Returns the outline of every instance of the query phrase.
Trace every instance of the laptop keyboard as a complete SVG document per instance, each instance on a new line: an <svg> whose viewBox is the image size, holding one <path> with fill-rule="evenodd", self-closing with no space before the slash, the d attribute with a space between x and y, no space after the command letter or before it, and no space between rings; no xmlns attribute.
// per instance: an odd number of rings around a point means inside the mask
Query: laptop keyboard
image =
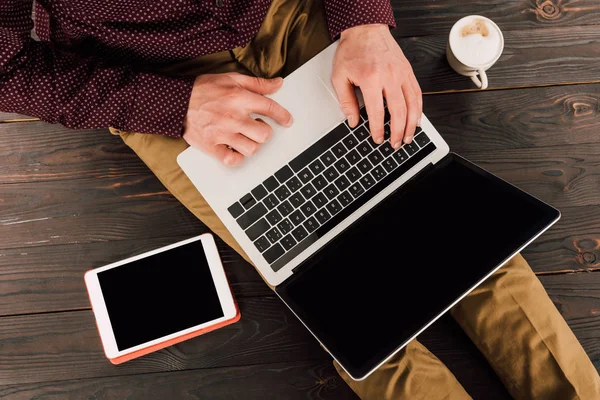
<svg viewBox="0 0 600 400"><path fill-rule="evenodd" d="M435 150L435 146L421 129L417 128L413 141L395 151L389 142L390 129L389 114L386 109L384 131L386 140L380 145L373 143L368 127L366 109L361 108L361 123L353 130L344 122L335 128L251 191L230 206L228 210L274 271L278 270L387 186Z"/></svg>

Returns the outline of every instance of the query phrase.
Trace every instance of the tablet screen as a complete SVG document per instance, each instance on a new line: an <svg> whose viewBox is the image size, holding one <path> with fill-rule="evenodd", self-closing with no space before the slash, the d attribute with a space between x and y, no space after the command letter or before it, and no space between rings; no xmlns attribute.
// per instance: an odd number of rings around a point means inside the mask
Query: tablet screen
<svg viewBox="0 0 600 400"><path fill-rule="evenodd" d="M276 290L309 328L355 378L364 376L429 323L506 259L558 218L557 210L454 155L449 155L444 160L401 188L328 244L296 271L294 276Z"/></svg>
<svg viewBox="0 0 600 400"><path fill-rule="evenodd" d="M224 316L215 285L204 252L202 242L199 240L98 273L98 278L114 334L117 346L120 351L205 323Z"/></svg>

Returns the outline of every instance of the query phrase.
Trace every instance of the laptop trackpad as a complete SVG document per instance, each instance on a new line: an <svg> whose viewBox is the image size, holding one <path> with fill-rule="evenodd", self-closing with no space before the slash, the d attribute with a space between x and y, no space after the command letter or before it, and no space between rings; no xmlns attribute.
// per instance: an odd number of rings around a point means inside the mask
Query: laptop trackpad
<svg viewBox="0 0 600 400"><path fill-rule="evenodd" d="M330 243L300 268L300 272L277 288L279 294L352 376L359 378L368 373L397 349L405 343L528 241L558 218L557 211L523 192L451 154L437 165L404 186Z"/></svg>

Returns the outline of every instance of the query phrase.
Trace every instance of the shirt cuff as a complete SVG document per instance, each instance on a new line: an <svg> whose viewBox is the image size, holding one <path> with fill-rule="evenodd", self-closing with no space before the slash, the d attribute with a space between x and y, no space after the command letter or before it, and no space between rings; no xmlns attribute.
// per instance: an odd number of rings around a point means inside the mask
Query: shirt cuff
<svg viewBox="0 0 600 400"><path fill-rule="evenodd" d="M334 41L342 31L355 26L370 24L386 24L393 28L396 26L390 0L325 0L325 11L329 32Z"/></svg>
<svg viewBox="0 0 600 400"><path fill-rule="evenodd" d="M135 80L135 99L131 107L124 130L145 133L159 134L174 137L182 137L184 121L188 108L195 77L171 77L149 73L137 73Z"/></svg>

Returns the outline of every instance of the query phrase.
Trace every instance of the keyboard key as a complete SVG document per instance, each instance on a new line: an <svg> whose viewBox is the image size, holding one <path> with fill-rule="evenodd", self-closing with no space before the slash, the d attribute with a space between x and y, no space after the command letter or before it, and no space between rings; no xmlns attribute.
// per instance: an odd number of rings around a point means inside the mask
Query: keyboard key
<svg viewBox="0 0 600 400"><path fill-rule="evenodd" d="M279 201L275 195L275 194L272 193L266 197L263 201L263 203L267 206L269 210L272 209L279 204Z"/></svg>
<svg viewBox="0 0 600 400"><path fill-rule="evenodd" d="M353 201L353 199L351 195L350 195L348 191L345 191L341 194L337 197L337 198L341 204L341 205L345 207Z"/></svg>
<svg viewBox="0 0 600 400"><path fill-rule="evenodd" d="M297 191L303 185L297 177L293 177L287 182L287 186L290 190L292 193Z"/></svg>
<svg viewBox="0 0 600 400"><path fill-rule="evenodd" d="M297 210L291 214L289 218L292 223L296 226L297 226L305 220L305 217L300 210Z"/></svg>
<svg viewBox="0 0 600 400"><path fill-rule="evenodd" d="M247 228L267 213L267 208L261 203L259 203L238 218L237 221L239 225L243 230Z"/></svg>
<svg viewBox="0 0 600 400"><path fill-rule="evenodd" d="M267 238L274 244L280 239L281 239L282 235L281 234L276 227L274 227L266 233Z"/></svg>
<svg viewBox="0 0 600 400"><path fill-rule="evenodd" d="M324 152L332 147L351 131L349 129L344 122L325 135L315 143L294 159L289 164L294 171L297 172L303 169L307 165L320 156Z"/></svg>
<svg viewBox="0 0 600 400"><path fill-rule="evenodd" d="M289 166L285 165L285 166L275 173L275 176L280 183L283 183L293 176L293 172Z"/></svg>
<svg viewBox="0 0 600 400"><path fill-rule="evenodd" d="M329 212L333 215L337 214L342 208L342 207L338 201L337 199L333 199L326 207Z"/></svg>
<svg viewBox="0 0 600 400"><path fill-rule="evenodd" d="M335 156L329 151L326 151L320 158L324 165L326 167L330 166L335 160Z"/></svg>
<svg viewBox="0 0 600 400"><path fill-rule="evenodd" d="M334 164L337 170L342 174L350 167L348 161L345 161L347 160L343 158L339 160Z"/></svg>
<svg viewBox="0 0 600 400"><path fill-rule="evenodd" d="M410 156L414 155L418 150L419 149L417 144L414 141L409 144L405 144L403 147L403 148L408 154Z"/></svg>
<svg viewBox="0 0 600 400"><path fill-rule="evenodd" d="M376 166L371 172L374 178L378 181L384 178L387 174L382 166Z"/></svg>
<svg viewBox="0 0 600 400"><path fill-rule="evenodd" d="M299 242L303 240L308 234L308 233L302 226L298 226L293 232L292 230L292 234L297 241Z"/></svg>
<svg viewBox="0 0 600 400"><path fill-rule="evenodd" d="M360 172L357 167L353 167L353 168L349 170L346 174L346 175L350 181L350 182L354 182L360 178L362 174Z"/></svg>
<svg viewBox="0 0 600 400"><path fill-rule="evenodd" d="M286 220L281 221L277 226L281 233L284 235L291 231L293 229L293 225L288 219L284 219Z"/></svg>
<svg viewBox="0 0 600 400"><path fill-rule="evenodd" d="M368 121L368 116L367 112L366 107L362 107L360 110L360 115L363 121L364 122Z"/></svg>
<svg viewBox="0 0 600 400"><path fill-rule="evenodd" d="M252 195L254 196L257 201L259 201L267 195L268 193L267 191L262 184L259 184L258 186L251 191Z"/></svg>
<svg viewBox="0 0 600 400"><path fill-rule="evenodd" d="M322 175L320 175L313 179L313 180L311 183L313 184L317 191L322 190L328 183L324 176Z"/></svg>
<svg viewBox="0 0 600 400"><path fill-rule="evenodd" d="M361 183L355 182L349 189L350 193L356 198L360 196L363 192L364 194L364 188L359 184Z"/></svg>
<svg viewBox="0 0 600 400"><path fill-rule="evenodd" d="M297 208L301 206L305 201L305 199L301 194L299 191L291 196L289 200L294 207Z"/></svg>
<svg viewBox="0 0 600 400"><path fill-rule="evenodd" d="M256 201L253 196L249 193L247 194L241 198L239 202L243 205L246 210L250 209L252 207L256 204Z"/></svg>
<svg viewBox="0 0 600 400"><path fill-rule="evenodd" d="M264 251L263 256L268 263L272 263L282 256L285 252L283 248L280 244L277 243L270 248L265 252Z"/></svg>
<svg viewBox="0 0 600 400"><path fill-rule="evenodd" d="M296 241L291 234L284 237L283 238L280 243L281 243L287 252L289 250L298 243Z"/></svg>
<svg viewBox="0 0 600 400"><path fill-rule="evenodd" d="M309 169L313 172L314 175L318 175L320 173L325 169L324 165L322 164L320 160L316 160L309 165Z"/></svg>
<svg viewBox="0 0 600 400"><path fill-rule="evenodd" d="M383 160L383 157L379 151L379 150L376 149L367 157L373 165L376 165Z"/></svg>
<svg viewBox="0 0 600 400"><path fill-rule="evenodd" d="M334 182L337 188L341 191L345 190L349 185L350 187L350 182L346 176L341 176Z"/></svg>
<svg viewBox="0 0 600 400"><path fill-rule="evenodd" d="M314 176L312 172L307 168L303 169L298 175L301 181L305 184L311 180Z"/></svg>
<svg viewBox="0 0 600 400"><path fill-rule="evenodd" d="M235 218L236 218L243 214L244 210L244 209L240 203L238 202L236 202L228 208L228 210L234 219Z"/></svg>
<svg viewBox="0 0 600 400"><path fill-rule="evenodd" d="M316 210L316 206L310 201L307 201L305 204L300 207L300 209L306 217L308 217L312 215Z"/></svg>
<svg viewBox="0 0 600 400"><path fill-rule="evenodd" d="M271 176L264 181L263 184L268 191L272 191L276 189L279 185L279 184L275 178L276 177Z"/></svg>
<svg viewBox="0 0 600 400"><path fill-rule="evenodd" d="M359 142L360 142L369 137L370 135L368 131L364 125L362 125L356 129L353 133L355 135Z"/></svg>
<svg viewBox="0 0 600 400"><path fill-rule="evenodd" d="M343 156L348 151L344 145L341 142L337 144L332 148L332 151L338 158Z"/></svg>
<svg viewBox="0 0 600 400"><path fill-rule="evenodd" d="M323 192L327 197L330 200L336 197L339 193L339 191L334 184L330 184L327 188L325 188Z"/></svg>
<svg viewBox="0 0 600 400"><path fill-rule="evenodd" d="M311 183L309 183L303 187L302 188L300 191L305 198L308 199L309 199L316 194L317 191Z"/></svg>
<svg viewBox="0 0 600 400"><path fill-rule="evenodd" d="M390 139L391 135L391 128L389 124L385 124L384 127L384 140L387 141Z"/></svg>
<svg viewBox="0 0 600 400"><path fill-rule="evenodd" d="M376 183L375 179L369 174L364 176L360 180L360 182L365 189L366 191Z"/></svg>
<svg viewBox="0 0 600 400"><path fill-rule="evenodd" d="M333 166L329 168L322 174L327 178L328 182L331 182L336 179L339 175L339 174L336 169Z"/></svg>
<svg viewBox="0 0 600 400"><path fill-rule="evenodd" d="M274 192L278 199L281 201L285 200L291 194L287 187L282 185L277 189Z"/></svg>
<svg viewBox="0 0 600 400"><path fill-rule="evenodd" d="M414 140L421 148L428 144L430 141L430 140L427 135L423 132L422 132L417 135L416 135Z"/></svg>
<svg viewBox="0 0 600 400"><path fill-rule="evenodd" d="M392 157L385 159L382 164L382 165L387 172L389 173L395 169L398 165L394 160Z"/></svg>
<svg viewBox="0 0 600 400"><path fill-rule="evenodd" d="M320 210L316 212L318 213L315 213L315 216L318 221L321 225L323 224L331 218L331 214L325 209L327 208L323 208Z"/></svg>
<svg viewBox="0 0 600 400"><path fill-rule="evenodd" d="M398 151L393 154L394 159L398 162L397 163L401 165L403 163L409 158L404 149L400 148Z"/></svg>
<svg viewBox="0 0 600 400"><path fill-rule="evenodd" d="M270 243L266 237L264 236L262 236L254 242L255 247L262 253L263 252L269 248L270 244Z"/></svg>
<svg viewBox="0 0 600 400"><path fill-rule="evenodd" d="M394 149L389 142L390 141L385 141L380 147L379 145L379 149L385 158L389 156L395 151Z"/></svg>
<svg viewBox="0 0 600 400"><path fill-rule="evenodd" d="M349 152L346 156L346 158L350 164L354 165L355 164L361 160L361 157L359 153L354 149L353 150Z"/></svg>
<svg viewBox="0 0 600 400"><path fill-rule="evenodd" d="M313 217L308 218L303 224L304 228L310 233L314 232L318 227L319 225L315 218Z"/></svg>
<svg viewBox="0 0 600 400"><path fill-rule="evenodd" d="M288 200L286 200L280 204L277 208L277 209L283 217L285 217L290 213L293 211L294 207L292 207L292 206Z"/></svg>
<svg viewBox="0 0 600 400"><path fill-rule="evenodd" d="M356 137L352 134L348 134L342 141L342 143L347 147L345 148L351 149L355 147L358 143L358 141Z"/></svg>
<svg viewBox="0 0 600 400"><path fill-rule="evenodd" d="M359 144L356 149L360 154L363 157L367 156L372 150L373 148L370 144L370 139L369 141L365 141Z"/></svg>
<svg viewBox="0 0 600 400"><path fill-rule="evenodd" d="M328 201L325 195L321 192L320 191L312 200L313 202L317 208L317 209L323 207L327 202Z"/></svg>
<svg viewBox="0 0 600 400"><path fill-rule="evenodd" d="M367 159L363 159L357 164L358 168L361 172L361 173L365 174L373 168L373 166L369 160Z"/></svg>
<svg viewBox="0 0 600 400"><path fill-rule="evenodd" d="M262 218L254 224L249 228L246 231L247 236L253 241L257 239L259 237L270 228L270 226L266 220L264 219L266 218Z"/></svg>
<svg viewBox="0 0 600 400"><path fill-rule="evenodd" d="M386 124L390 122L391 117L387 105L384 110L385 110L384 119L384 123L386 123Z"/></svg>
<svg viewBox="0 0 600 400"><path fill-rule="evenodd" d="M274 226L275 225L282 220L282 217L280 213L275 209L274 209L266 215L266 218L269 223Z"/></svg>

